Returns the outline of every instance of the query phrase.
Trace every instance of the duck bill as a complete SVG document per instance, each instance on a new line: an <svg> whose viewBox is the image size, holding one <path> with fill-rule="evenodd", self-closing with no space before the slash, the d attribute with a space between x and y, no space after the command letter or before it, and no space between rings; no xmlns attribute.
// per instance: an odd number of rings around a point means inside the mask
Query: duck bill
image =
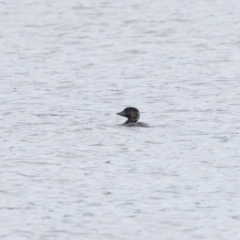
<svg viewBox="0 0 240 240"><path fill-rule="evenodd" d="M126 117L126 115L124 111L120 112L115 114Z"/></svg>

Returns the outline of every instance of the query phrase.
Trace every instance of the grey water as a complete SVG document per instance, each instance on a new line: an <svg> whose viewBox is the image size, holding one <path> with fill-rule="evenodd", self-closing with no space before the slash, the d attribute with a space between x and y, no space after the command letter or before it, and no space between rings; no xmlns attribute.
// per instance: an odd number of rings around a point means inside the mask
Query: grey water
<svg viewBox="0 0 240 240"><path fill-rule="evenodd" d="M52 240L61 239L112 240L160 240L193 240L197 239L220 240L240 239L240 25L240 0L204 0L200 1L186 0L170 0L166 1L150 0L111 1L107 0L38 1L34 0L1 0L0 5L0 171L0 239L13 240ZM115 114L129 106L137 107L141 113L140 121L148 123L152 128L125 128L119 125L126 120Z"/></svg>

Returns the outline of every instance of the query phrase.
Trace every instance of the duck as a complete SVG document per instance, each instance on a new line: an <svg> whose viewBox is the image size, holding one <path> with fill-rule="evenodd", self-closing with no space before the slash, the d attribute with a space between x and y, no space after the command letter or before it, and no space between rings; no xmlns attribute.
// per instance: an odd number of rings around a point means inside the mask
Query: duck
<svg viewBox="0 0 240 240"><path fill-rule="evenodd" d="M134 107L127 107L122 111L116 114L127 118L128 120L122 124L122 126L131 127L143 127L148 128L151 127L147 124L142 122L138 122L138 121L140 117L140 113L138 109Z"/></svg>

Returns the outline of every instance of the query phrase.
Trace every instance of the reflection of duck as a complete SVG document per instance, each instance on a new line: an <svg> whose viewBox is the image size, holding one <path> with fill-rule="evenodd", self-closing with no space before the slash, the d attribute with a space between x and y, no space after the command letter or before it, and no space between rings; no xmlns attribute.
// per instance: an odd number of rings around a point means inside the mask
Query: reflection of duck
<svg viewBox="0 0 240 240"><path fill-rule="evenodd" d="M128 120L123 124L122 124L123 126L132 127L149 127L149 125L145 123L141 122L136 122L138 121L140 117L140 113L138 109L133 107L127 107L129 108L125 108L122 112L117 113L117 115L123 116L128 118Z"/></svg>

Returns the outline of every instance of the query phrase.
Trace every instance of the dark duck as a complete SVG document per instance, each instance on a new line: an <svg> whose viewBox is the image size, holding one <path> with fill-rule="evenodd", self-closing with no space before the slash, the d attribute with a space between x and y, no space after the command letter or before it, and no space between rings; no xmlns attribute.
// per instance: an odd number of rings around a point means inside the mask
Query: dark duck
<svg viewBox="0 0 240 240"><path fill-rule="evenodd" d="M131 127L145 127L149 128L149 125L145 123L141 122L138 122L138 121L140 117L140 113L138 109L133 107L127 107L129 108L125 108L122 112L116 113L116 114L127 118L128 119L125 123L121 124L124 126Z"/></svg>

